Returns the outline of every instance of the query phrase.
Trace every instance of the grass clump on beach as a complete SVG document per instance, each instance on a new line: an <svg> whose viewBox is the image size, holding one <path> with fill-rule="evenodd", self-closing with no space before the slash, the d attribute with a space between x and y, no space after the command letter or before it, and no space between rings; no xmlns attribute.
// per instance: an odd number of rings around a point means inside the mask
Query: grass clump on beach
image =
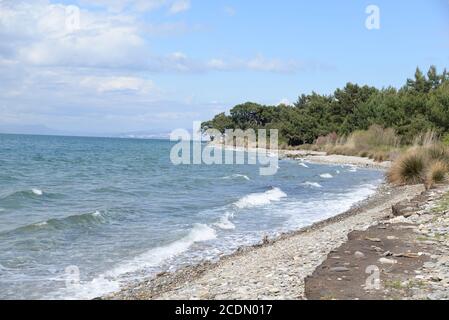
<svg viewBox="0 0 449 320"><path fill-rule="evenodd" d="M430 188L436 184L440 184L446 182L447 178L448 169L448 165L444 162L439 160L432 163L430 165L427 172L426 181L426 188Z"/></svg>
<svg viewBox="0 0 449 320"><path fill-rule="evenodd" d="M397 185L414 184L424 183L426 188L430 188L437 184L445 183L447 181L447 177L449 170L449 151L445 146L433 140L416 146L412 147L397 158L393 163L387 175L389 182Z"/></svg>
<svg viewBox="0 0 449 320"><path fill-rule="evenodd" d="M394 162L387 175L389 182L397 185L412 184L418 184L424 182L426 168L426 164L427 160L424 153L419 150L411 150L400 156L395 162Z"/></svg>

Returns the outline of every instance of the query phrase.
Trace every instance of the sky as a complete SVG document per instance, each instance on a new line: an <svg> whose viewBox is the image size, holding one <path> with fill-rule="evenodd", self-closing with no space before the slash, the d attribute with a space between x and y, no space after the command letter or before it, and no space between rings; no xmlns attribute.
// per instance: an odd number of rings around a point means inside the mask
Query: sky
<svg viewBox="0 0 449 320"><path fill-rule="evenodd" d="M248 101L265 104L294 103L300 94L314 92L328 94L350 82L382 87L403 85L408 77L412 77L417 66L423 69L435 64L439 70L449 66L449 0L340 0L318 0L310 1L288 0L73 0L26 0L0 0L0 130L19 131L51 131L76 134L114 134L128 132L166 132L178 128L191 128L193 121L207 120L217 113L227 111L237 104ZM373 26L373 16L379 24ZM378 11L372 11L373 4Z"/></svg>

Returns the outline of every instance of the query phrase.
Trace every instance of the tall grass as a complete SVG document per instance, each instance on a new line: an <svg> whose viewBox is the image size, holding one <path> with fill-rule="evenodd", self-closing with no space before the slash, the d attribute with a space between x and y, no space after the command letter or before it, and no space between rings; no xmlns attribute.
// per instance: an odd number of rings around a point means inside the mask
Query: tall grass
<svg viewBox="0 0 449 320"><path fill-rule="evenodd" d="M401 155L395 162L394 162L387 175L389 182L399 185L410 184L416 184L423 183L425 178L426 164L427 160L424 154L421 150L416 149L412 149Z"/></svg>
<svg viewBox="0 0 449 320"><path fill-rule="evenodd" d="M374 125L365 131L356 131L348 136L343 136L339 137L334 133L318 138L315 144L319 150L325 151L329 154L339 154L344 155L368 157L380 162L391 159L394 154L394 151L398 149L400 145L400 139L394 130L389 128L386 129L378 125Z"/></svg>
<svg viewBox="0 0 449 320"><path fill-rule="evenodd" d="M440 143L429 144L430 140L422 146L414 146L398 157L394 162L387 175L389 182L397 185L425 183L426 188L430 188L437 184L443 183L447 181L447 176L449 169L449 150Z"/></svg>

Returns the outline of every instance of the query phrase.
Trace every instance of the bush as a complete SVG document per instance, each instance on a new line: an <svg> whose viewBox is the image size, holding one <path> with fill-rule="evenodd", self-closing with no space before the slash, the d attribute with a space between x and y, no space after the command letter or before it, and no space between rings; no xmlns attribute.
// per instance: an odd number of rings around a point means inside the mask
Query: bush
<svg viewBox="0 0 449 320"><path fill-rule="evenodd" d="M387 175L388 180L392 183L397 185L412 184L416 184L424 182L426 170L426 164L427 160L422 149L412 149L401 156L394 162Z"/></svg>
<svg viewBox="0 0 449 320"><path fill-rule="evenodd" d="M426 181L426 188L430 188L434 186L435 184L439 184L445 182L447 177L448 167L448 165L444 162L440 161L436 161L432 163L431 164L427 170Z"/></svg>
<svg viewBox="0 0 449 320"><path fill-rule="evenodd" d="M449 153L447 149L443 145L439 144L434 144L430 146L429 146L424 149L430 161L440 161L447 165L449 165Z"/></svg>

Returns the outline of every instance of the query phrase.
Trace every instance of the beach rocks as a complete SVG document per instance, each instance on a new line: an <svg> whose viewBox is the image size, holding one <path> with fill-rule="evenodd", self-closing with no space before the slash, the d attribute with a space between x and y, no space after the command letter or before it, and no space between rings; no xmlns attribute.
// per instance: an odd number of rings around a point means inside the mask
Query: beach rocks
<svg viewBox="0 0 449 320"><path fill-rule="evenodd" d="M203 298L222 299L303 299L305 279L329 257L334 263L332 271L344 284L351 279L347 276L352 270L357 268L357 263L343 264L342 259L346 256L357 258L361 262L365 258L365 254L360 250L336 255L331 252L347 241L347 235L354 230L364 230L368 227L375 225L390 212L392 204L421 192L421 186L409 186L395 189L392 193L390 188L386 187L361 206L350 211L340 216L301 231L283 236L268 243L238 251L233 255L224 257L218 262L205 266L190 267L185 270L165 275L132 289L126 289L114 296L115 299L195 299ZM376 246L382 246L380 239L371 239L371 243Z"/></svg>

